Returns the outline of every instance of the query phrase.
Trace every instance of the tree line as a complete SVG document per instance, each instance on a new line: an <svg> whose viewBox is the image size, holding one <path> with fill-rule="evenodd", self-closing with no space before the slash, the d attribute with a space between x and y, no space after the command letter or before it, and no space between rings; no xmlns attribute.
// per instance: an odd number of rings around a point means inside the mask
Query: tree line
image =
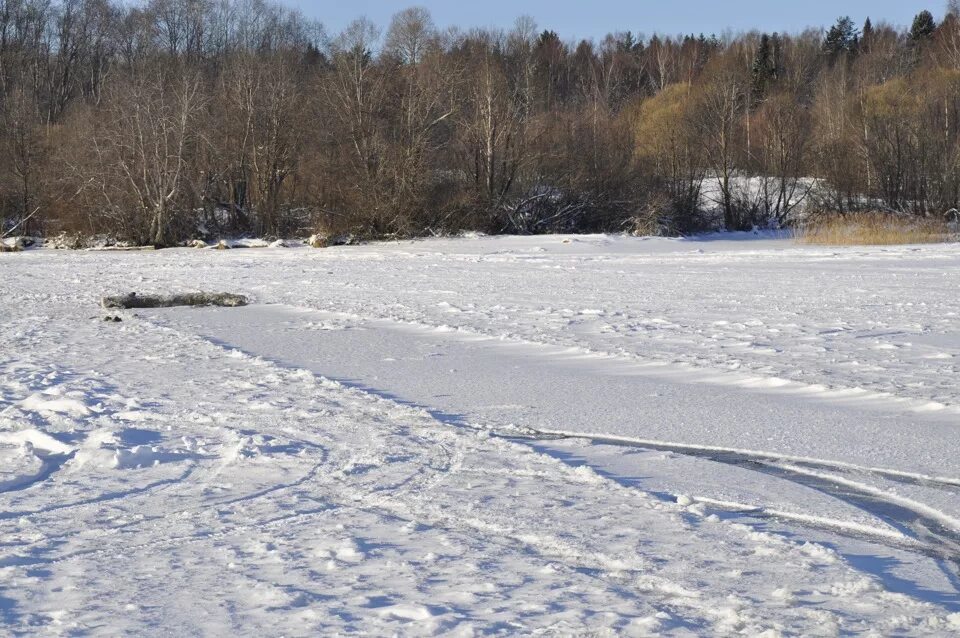
<svg viewBox="0 0 960 638"><path fill-rule="evenodd" d="M276 238L309 232L348 233L365 238L415 236L473 230L492 232L618 231L668 233L795 223L798 210L836 213L873 208L920 216L939 216L959 206L960 176L960 3L951 0L941 21L924 10L907 30L844 18L825 31L643 37L620 31L598 41L570 41L522 16L510 30L438 28L424 8L398 12L384 31L365 18L332 35L318 23L269 0L153 0L133 6L114 0L0 0L0 230L22 234L78 233L162 246L197 237L251 234Z"/></svg>

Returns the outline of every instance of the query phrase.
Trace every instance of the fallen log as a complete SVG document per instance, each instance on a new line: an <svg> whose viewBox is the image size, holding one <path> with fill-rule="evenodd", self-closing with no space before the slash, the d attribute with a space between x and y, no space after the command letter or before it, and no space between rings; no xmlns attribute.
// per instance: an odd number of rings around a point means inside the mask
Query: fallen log
<svg viewBox="0 0 960 638"><path fill-rule="evenodd" d="M171 294L167 295L140 295L133 293L117 296L104 296L101 302L104 309L132 309L155 308L183 306L213 306L232 307L245 306L248 302L247 298L242 295L226 293L201 293Z"/></svg>
<svg viewBox="0 0 960 638"><path fill-rule="evenodd" d="M95 247L87 249L88 251L95 252L128 252L151 251L157 250L155 246L105 246L103 247Z"/></svg>

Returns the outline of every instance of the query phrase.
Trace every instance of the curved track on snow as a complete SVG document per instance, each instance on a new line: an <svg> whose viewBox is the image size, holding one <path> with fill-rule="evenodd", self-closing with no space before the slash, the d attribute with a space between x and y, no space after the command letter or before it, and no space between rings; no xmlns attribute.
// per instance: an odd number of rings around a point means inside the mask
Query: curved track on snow
<svg viewBox="0 0 960 638"><path fill-rule="evenodd" d="M374 317L352 317L287 306L254 306L228 312L209 310L158 314L159 322L195 333L219 345L295 369L306 369L380 396L427 409L435 418L454 426L481 429L506 438L534 443L539 449L566 459L570 452L557 445L576 440L576 462L588 464L610 478L668 498L686 498L705 515L711 512L775 524L787 533L843 546L843 538L875 546L926 561L945 579L939 599L960 610L960 478L948 475L955 464L949 445L934 449L919 468L901 459L895 447L921 430L935 438L950 433L945 413L920 414L892 396L853 403L832 393L785 392L776 384L753 383L749 388L735 374L724 384L722 374L630 365L612 354L576 352L536 343L514 343ZM628 456L595 458L593 447L647 450L699 460L702 477L692 479L664 464L637 463ZM736 469L738 483L717 481L708 464L721 464ZM767 439L771 450L758 452L746 444ZM637 473L663 472L650 480L631 481Z"/></svg>

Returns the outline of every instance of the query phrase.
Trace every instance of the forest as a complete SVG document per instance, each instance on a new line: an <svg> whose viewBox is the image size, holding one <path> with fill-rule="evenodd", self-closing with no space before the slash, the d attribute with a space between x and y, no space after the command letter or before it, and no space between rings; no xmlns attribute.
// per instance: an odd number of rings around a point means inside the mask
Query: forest
<svg viewBox="0 0 960 638"><path fill-rule="evenodd" d="M153 0L133 5L113 0L0 0L0 234L94 237L160 247L225 236L289 237L314 233L372 239L460 233L628 232L638 234L685 234L704 230L791 226L811 215L838 215L867 210L918 218L955 217L960 198L960 2L953 0L937 16L925 10L906 28L842 16L832 26L795 33L641 35L644 25L597 40L572 41L521 16L510 30L439 28L423 8L402 10L385 26L360 18L339 33L269 0Z"/></svg>

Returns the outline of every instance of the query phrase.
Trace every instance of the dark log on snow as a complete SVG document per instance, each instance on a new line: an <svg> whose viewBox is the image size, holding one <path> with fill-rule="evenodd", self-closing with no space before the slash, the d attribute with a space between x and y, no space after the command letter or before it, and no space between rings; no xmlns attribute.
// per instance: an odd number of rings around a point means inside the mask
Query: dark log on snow
<svg viewBox="0 0 960 638"><path fill-rule="evenodd" d="M107 309L121 309L154 308L184 306L211 306L234 307L247 305L248 301L246 297L242 295L223 293L192 293L168 295L139 295L135 292L126 295L102 297L102 306Z"/></svg>

